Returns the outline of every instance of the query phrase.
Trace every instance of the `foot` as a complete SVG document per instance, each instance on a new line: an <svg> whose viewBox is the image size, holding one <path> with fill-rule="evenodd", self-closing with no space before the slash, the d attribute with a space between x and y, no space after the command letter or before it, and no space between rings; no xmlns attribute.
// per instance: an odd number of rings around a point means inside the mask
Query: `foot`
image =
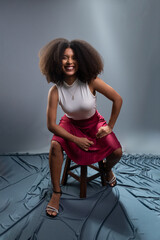
<svg viewBox="0 0 160 240"><path fill-rule="evenodd" d="M109 187L114 187L117 183L116 178L113 172L112 171L111 169L110 171L106 171L106 179L107 183L111 186Z"/></svg>
<svg viewBox="0 0 160 240"><path fill-rule="evenodd" d="M46 212L48 215L53 217L57 216L59 208L59 203L61 195L61 192L53 192L52 196L46 208Z"/></svg>

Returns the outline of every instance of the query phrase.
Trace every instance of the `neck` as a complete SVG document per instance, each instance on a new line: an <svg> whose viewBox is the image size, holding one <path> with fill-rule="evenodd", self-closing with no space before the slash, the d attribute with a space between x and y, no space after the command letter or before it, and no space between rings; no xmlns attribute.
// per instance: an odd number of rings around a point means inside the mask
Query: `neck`
<svg viewBox="0 0 160 240"><path fill-rule="evenodd" d="M77 77L75 76L68 76L64 78L64 81L69 85L73 84Z"/></svg>

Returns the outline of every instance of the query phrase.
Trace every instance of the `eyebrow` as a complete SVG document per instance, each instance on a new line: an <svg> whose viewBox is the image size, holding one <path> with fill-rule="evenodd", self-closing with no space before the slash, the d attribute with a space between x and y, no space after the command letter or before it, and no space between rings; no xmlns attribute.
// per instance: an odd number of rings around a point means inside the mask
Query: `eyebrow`
<svg viewBox="0 0 160 240"><path fill-rule="evenodd" d="M68 56L70 55L64 54L62 55L64 56ZM75 54L74 54L71 56L75 56Z"/></svg>
<svg viewBox="0 0 160 240"><path fill-rule="evenodd" d="M64 54L63 57L68 57L71 55L68 55ZM75 58L75 54L74 54L72 55L71 56L71 57Z"/></svg>

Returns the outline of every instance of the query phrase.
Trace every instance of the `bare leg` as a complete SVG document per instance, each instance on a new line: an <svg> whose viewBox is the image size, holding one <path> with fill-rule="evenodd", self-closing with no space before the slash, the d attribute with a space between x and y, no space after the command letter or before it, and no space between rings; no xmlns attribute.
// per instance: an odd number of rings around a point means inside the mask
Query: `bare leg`
<svg viewBox="0 0 160 240"><path fill-rule="evenodd" d="M122 154L122 150L123 149L119 148L117 149L113 152L113 153L109 155L106 159L107 160L105 164L106 176L106 178L107 182L111 181L112 178L113 180L114 175L112 171L113 166L117 164L121 158ZM116 183L116 178L111 184L110 182L110 186L113 187L114 187Z"/></svg>
<svg viewBox="0 0 160 240"><path fill-rule="evenodd" d="M50 171L53 188L54 191L59 192L61 191L60 186L60 179L61 171L63 160L63 154L61 146L58 142L54 141L52 141L50 150L49 155L49 161ZM47 204L50 205L51 207L55 207L58 211L59 207L59 202L61 194L55 193L53 192L52 196L49 203ZM50 210L46 210L49 215L56 216L57 214L57 213Z"/></svg>

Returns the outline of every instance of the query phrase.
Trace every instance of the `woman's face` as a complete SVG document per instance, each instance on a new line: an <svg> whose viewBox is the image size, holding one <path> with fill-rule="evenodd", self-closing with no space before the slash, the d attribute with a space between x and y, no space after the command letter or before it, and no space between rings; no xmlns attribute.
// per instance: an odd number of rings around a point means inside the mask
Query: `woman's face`
<svg viewBox="0 0 160 240"><path fill-rule="evenodd" d="M71 76L75 75L78 69L78 63L75 57L75 55L72 49L70 48L66 48L63 55L62 60L62 69L65 75L69 77L70 76Z"/></svg>

